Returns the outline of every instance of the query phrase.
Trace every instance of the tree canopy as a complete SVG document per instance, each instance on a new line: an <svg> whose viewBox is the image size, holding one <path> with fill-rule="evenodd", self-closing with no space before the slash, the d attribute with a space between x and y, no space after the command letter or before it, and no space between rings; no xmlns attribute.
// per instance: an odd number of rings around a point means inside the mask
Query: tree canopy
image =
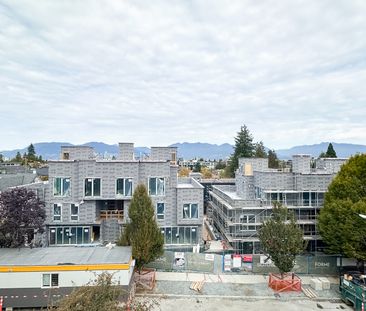
<svg viewBox="0 0 366 311"><path fill-rule="evenodd" d="M273 150L269 150L268 153L268 164L269 168L279 168L279 162L276 152Z"/></svg>
<svg viewBox="0 0 366 311"><path fill-rule="evenodd" d="M140 272L144 265L154 260L163 254L164 239L155 219L154 208L151 199L148 194L145 185L139 184L136 188L132 197L129 209L129 215L130 221L127 225L120 239L119 244L122 245L132 245L132 255L136 262L136 267Z"/></svg>
<svg viewBox="0 0 366 311"><path fill-rule="evenodd" d="M255 146L254 157L259 158L267 158L268 156L263 143L261 140L260 142L256 143Z"/></svg>
<svg viewBox="0 0 366 311"><path fill-rule="evenodd" d="M21 187L19 188L14 188L0 193L0 247L19 247L24 245L27 239L29 243L33 239L35 230L42 234L43 230L43 225L45 218L45 214L44 203L36 195L34 191Z"/></svg>
<svg viewBox="0 0 366 311"><path fill-rule="evenodd" d="M320 233L324 241L328 246L327 251L331 253L342 254L351 258L355 258L359 261L366 261L366 220L362 219L358 214L366 214L366 154L360 154L350 158L343 166L329 186L325 195L324 206L321 210L318 220Z"/></svg>
<svg viewBox="0 0 366 311"><path fill-rule="evenodd" d="M287 208L276 202L273 207L273 213L272 217L265 221L258 233L261 244L263 249L279 270L282 276L285 273L290 272L294 267L296 255L301 254L306 247L306 243L303 238L303 232L300 227L296 224L293 212L287 209Z"/></svg>

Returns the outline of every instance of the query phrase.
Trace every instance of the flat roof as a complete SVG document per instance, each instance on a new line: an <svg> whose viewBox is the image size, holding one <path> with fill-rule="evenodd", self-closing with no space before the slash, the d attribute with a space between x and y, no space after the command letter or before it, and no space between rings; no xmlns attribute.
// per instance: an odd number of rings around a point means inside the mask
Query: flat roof
<svg viewBox="0 0 366 311"><path fill-rule="evenodd" d="M116 246L110 249L106 247L97 246L95 247L76 247L57 247L35 248L32 249L28 248L0 248L0 266L39 266L72 265L114 264L128 264L130 261L132 253L131 247L124 247Z"/></svg>

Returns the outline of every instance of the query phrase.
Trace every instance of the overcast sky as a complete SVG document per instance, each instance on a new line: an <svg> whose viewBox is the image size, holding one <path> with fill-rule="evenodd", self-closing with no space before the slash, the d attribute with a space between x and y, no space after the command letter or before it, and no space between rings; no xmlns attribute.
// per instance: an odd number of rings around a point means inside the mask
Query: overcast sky
<svg viewBox="0 0 366 311"><path fill-rule="evenodd" d="M134 142L136 146L166 145L178 142L232 143L241 125L246 124L257 142L262 140L266 146L276 149L328 141L366 144L366 0L248 1L184 1L115 1L26 1L0 0L0 150L27 146L30 142L61 141L77 144L92 141L102 141L107 143Z"/></svg>

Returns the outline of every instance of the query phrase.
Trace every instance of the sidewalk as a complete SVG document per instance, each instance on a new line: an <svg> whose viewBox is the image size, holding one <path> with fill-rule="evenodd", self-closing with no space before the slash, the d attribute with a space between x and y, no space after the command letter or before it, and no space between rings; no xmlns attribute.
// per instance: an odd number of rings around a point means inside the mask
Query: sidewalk
<svg viewBox="0 0 366 311"><path fill-rule="evenodd" d="M203 273L181 272L164 272L156 271L156 281L182 281L187 282L200 281L204 280L206 284L207 283L221 283L244 284L253 284L268 283L268 275L249 274L245 275L241 274L213 274ZM299 275L302 281L302 285L309 285L311 279L319 277L314 275ZM331 276L327 277L331 284L339 284L338 278Z"/></svg>

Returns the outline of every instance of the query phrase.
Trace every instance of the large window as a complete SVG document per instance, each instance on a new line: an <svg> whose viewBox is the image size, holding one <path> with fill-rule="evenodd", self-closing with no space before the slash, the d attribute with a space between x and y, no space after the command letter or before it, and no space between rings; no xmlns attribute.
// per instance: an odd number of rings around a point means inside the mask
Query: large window
<svg viewBox="0 0 366 311"><path fill-rule="evenodd" d="M197 236L198 227L184 226L180 226L178 227L169 227L161 228L161 232L164 236L164 240L165 244L191 244L195 245L198 243Z"/></svg>
<svg viewBox="0 0 366 311"><path fill-rule="evenodd" d="M102 195L101 194L101 179L99 178L86 178L85 181L85 196L94 196L94 197Z"/></svg>
<svg viewBox="0 0 366 311"><path fill-rule="evenodd" d="M53 207L53 221L61 221L62 219L62 208L61 204L54 204Z"/></svg>
<svg viewBox="0 0 366 311"><path fill-rule="evenodd" d="M153 178L149 178L149 194L153 196L164 196L165 194L165 178L161 177L151 177Z"/></svg>
<svg viewBox="0 0 366 311"><path fill-rule="evenodd" d="M157 203L156 210L157 219L161 220L165 218L165 203Z"/></svg>
<svg viewBox="0 0 366 311"><path fill-rule="evenodd" d="M79 219L79 206L75 204L71 204L70 209L70 220L73 221L78 221Z"/></svg>
<svg viewBox="0 0 366 311"><path fill-rule="evenodd" d="M70 196L70 178L56 177L54 178L53 189L53 195L56 196Z"/></svg>
<svg viewBox="0 0 366 311"><path fill-rule="evenodd" d="M49 232L49 244L52 245L79 244L87 244L91 243L91 228L88 226L62 226L58 227L50 227Z"/></svg>
<svg viewBox="0 0 366 311"><path fill-rule="evenodd" d="M192 219L192 218L197 219L198 217L198 204L184 204L183 207L183 218L187 218Z"/></svg>
<svg viewBox="0 0 366 311"><path fill-rule="evenodd" d="M42 274L42 287L58 287L59 285L59 274L52 273L54 274Z"/></svg>
<svg viewBox="0 0 366 311"><path fill-rule="evenodd" d="M132 196L132 179L130 178L118 178L116 181L116 195L125 196Z"/></svg>

